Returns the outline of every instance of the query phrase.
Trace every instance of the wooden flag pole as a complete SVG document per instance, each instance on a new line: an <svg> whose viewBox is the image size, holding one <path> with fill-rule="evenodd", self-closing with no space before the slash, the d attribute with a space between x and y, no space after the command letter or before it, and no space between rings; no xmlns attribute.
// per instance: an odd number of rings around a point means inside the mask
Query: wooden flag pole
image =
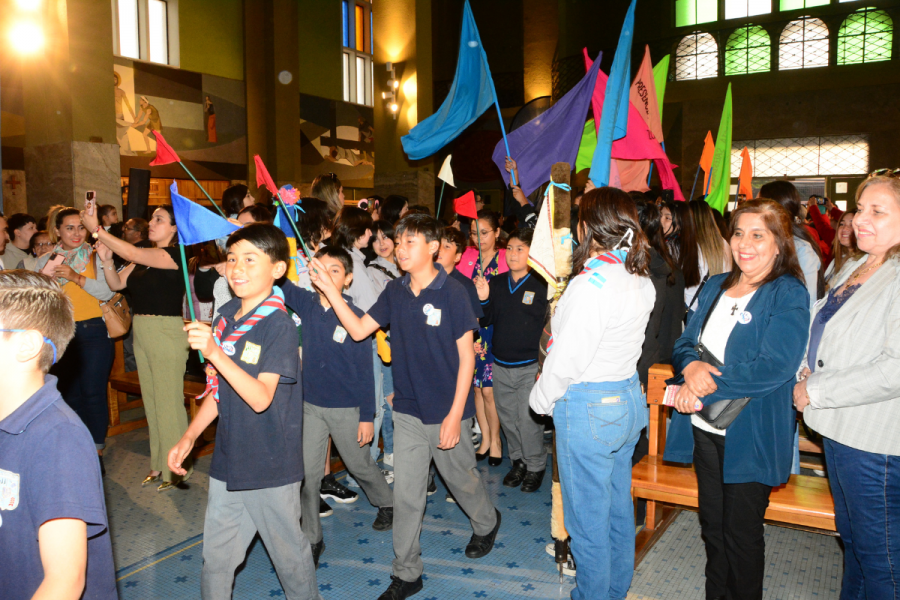
<svg viewBox="0 0 900 600"><path fill-rule="evenodd" d="M187 301L192 322L197 322L193 303L188 270L187 261L184 248L184 244L178 243L180 252L182 264L182 271L184 278ZM201 364L205 362L202 352L198 352Z"/></svg>

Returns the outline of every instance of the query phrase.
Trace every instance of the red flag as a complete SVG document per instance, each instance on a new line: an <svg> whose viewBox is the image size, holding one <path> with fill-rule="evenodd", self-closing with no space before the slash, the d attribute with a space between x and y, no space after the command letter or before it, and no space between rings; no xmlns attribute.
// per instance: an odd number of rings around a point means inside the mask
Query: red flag
<svg viewBox="0 0 900 600"><path fill-rule="evenodd" d="M454 200L454 210L458 215L478 219L475 204L475 197L474 192L470 190L470 191Z"/></svg>
<svg viewBox="0 0 900 600"><path fill-rule="evenodd" d="M753 170L750 156L746 145L741 152L742 162L739 178L739 194L743 194L747 200L753 199L752 184Z"/></svg>
<svg viewBox="0 0 900 600"><path fill-rule="evenodd" d="M265 186L272 194L274 196L278 196L278 188L275 184L259 155L255 155L256 177L257 186L261 187Z"/></svg>
<svg viewBox="0 0 900 600"><path fill-rule="evenodd" d="M152 166L157 166L169 164L176 162L181 162L180 158L171 146L167 143L162 135L158 130L154 132L157 144L157 151L156 156L149 164Z"/></svg>

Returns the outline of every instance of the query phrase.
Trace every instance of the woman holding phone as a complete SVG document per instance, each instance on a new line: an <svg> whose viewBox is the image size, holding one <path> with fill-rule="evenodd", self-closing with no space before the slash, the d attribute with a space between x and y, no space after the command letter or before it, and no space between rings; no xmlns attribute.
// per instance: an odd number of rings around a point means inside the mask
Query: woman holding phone
<svg viewBox="0 0 900 600"><path fill-rule="evenodd" d="M106 387L114 356L114 345L107 333L100 304L114 296L105 279L99 275L102 271L100 258L94 253L77 209L66 208L56 213L55 222L51 224L59 241L52 251L37 259L35 270L56 278L73 304L76 324L75 335L67 350L50 371L59 378L58 387L66 403L78 414L92 435L98 454L102 457L108 426L108 413Z"/></svg>
<svg viewBox="0 0 900 600"><path fill-rule="evenodd" d="M156 248L139 248L106 232L99 224L95 210L82 212L81 218L88 231L98 236L97 252L102 262L103 273L110 288L117 291L128 287L132 295L134 346L142 396L150 433L151 471L142 481L142 486L158 483L157 491L166 491L176 487L179 481L190 477L191 467L184 478L174 475L167 467L168 450L177 443L188 424L184 408L183 381L189 349L182 314L182 306L185 289L182 276L180 254L177 248L177 229L172 205L164 205L155 210L149 224L149 240L155 243ZM117 273L112 257L114 253L130 263Z"/></svg>

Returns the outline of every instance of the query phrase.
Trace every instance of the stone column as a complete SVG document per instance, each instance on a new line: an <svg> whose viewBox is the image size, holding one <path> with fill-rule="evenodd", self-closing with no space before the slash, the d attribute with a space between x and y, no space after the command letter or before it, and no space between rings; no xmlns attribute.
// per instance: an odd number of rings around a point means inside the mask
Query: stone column
<svg viewBox="0 0 900 600"><path fill-rule="evenodd" d="M523 0L524 56L524 99L526 103L538 97L552 95L552 67L557 48L559 36L559 26L558 3L544 0Z"/></svg>

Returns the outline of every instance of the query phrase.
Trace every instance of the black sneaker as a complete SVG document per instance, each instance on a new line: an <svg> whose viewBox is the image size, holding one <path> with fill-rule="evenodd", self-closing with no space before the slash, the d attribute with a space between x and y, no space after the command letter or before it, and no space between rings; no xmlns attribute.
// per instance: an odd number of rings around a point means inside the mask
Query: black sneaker
<svg viewBox="0 0 900 600"><path fill-rule="evenodd" d="M350 490L336 480L332 473L323 479L320 488L320 497L324 499L330 498L339 503L345 504L355 502L358 498L358 494Z"/></svg>
<svg viewBox="0 0 900 600"><path fill-rule="evenodd" d="M537 472L528 471L525 476L520 490L525 493L531 493L537 491L540 487L545 474L545 469Z"/></svg>
<svg viewBox="0 0 900 600"><path fill-rule="evenodd" d="M331 516L333 514L333 510L322 497L320 499L319 514L320 518L325 517Z"/></svg>
<svg viewBox="0 0 900 600"><path fill-rule="evenodd" d="M493 530L486 535L482 536L473 534L465 550L465 554L468 558L477 559L486 556L493 548L495 539L501 523L501 514L495 507L495 511L497 518L497 522Z"/></svg>
<svg viewBox="0 0 900 600"><path fill-rule="evenodd" d="M377 531L387 531L392 529L393 521L393 507L380 507L376 519L371 527Z"/></svg>
<svg viewBox="0 0 900 600"><path fill-rule="evenodd" d="M378 600L403 600L417 593L423 589L423 585L421 576L416 580L412 582L408 582L391 575L391 583L387 590L378 597Z"/></svg>
<svg viewBox="0 0 900 600"><path fill-rule="evenodd" d="M513 462L512 468L504 478L502 482L503 486L512 488L520 486L524 480L527 470L524 460L518 459Z"/></svg>
<svg viewBox="0 0 900 600"><path fill-rule="evenodd" d="M429 479L427 489L427 496L430 496L436 493L437 489L435 481L434 475L432 474Z"/></svg>
<svg viewBox="0 0 900 600"><path fill-rule="evenodd" d="M318 568L319 558L323 552L325 548L324 539L315 544L311 544L311 549L315 567Z"/></svg>

